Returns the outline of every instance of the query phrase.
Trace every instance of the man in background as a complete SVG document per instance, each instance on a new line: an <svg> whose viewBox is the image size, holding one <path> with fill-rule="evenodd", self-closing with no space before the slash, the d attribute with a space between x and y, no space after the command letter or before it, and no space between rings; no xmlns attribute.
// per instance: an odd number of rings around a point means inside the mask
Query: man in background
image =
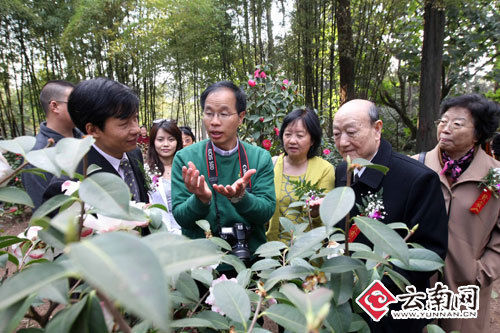
<svg viewBox="0 0 500 333"><path fill-rule="evenodd" d="M68 100L70 95L74 88L73 84L67 81L61 80L54 80L45 84L40 93L40 102L46 114L46 121L40 124L39 132L36 136L36 142L33 150L42 149L46 147L49 139L53 139L55 143L65 137L71 137L80 138L82 134L75 126L68 112ZM35 211L42 203L42 197L45 190L52 179L53 175L49 173L44 173L45 179L42 176L26 172L22 172L21 178L26 191L33 201ZM27 168L34 168L30 164Z"/></svg>

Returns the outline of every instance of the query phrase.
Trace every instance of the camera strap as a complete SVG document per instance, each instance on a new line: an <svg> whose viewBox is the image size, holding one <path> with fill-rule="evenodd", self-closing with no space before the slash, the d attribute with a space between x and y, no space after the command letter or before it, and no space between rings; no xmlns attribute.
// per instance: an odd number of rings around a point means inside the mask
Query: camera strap
<svg viewBox="0 0 500 333"><path fill-rule="evenodd" d="M211 141L208 141L206 147L206 157L209 182L212 186L218 183L218 173L217 166L213 144ZM240 140L238 140L238 154L240 167L240 171L241 177L249 170L249 166L248 159L245 148ZM251 192L251 179L246 187L247 192Z"/></svg>
<svg viewBox="0 0 500 333"><path fill-rule="evenodd" d="M206 146L206 157L209 183L213 187L214 184L218 184L218 172L213 143L209 140ZM242 177L249 169L249 166L246 151L241 141L238 139L238 153L240 168L240 173ZM218 231L220 235L220 213L218 209L216 197L216 192L214 192L214 201L216 212L216 220L218 227ZM251 192L251 182L250 180L246 187L246 191Z"/></svg>

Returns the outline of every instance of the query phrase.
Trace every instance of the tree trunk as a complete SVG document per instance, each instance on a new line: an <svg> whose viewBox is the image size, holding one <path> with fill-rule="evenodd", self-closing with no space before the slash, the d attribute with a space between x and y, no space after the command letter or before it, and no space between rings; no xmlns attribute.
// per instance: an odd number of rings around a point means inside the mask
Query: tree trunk
<svg viewBox="0 0 500 333"><path fill-rule="evenodd" d="M338 0L337 4L336 15L338 38L339 68L340 98L340 105L354 98L354 62L352 46L353 44L353 40L351 23L350 0Z"/></svg>
<svg viewBox="0 0 500 333"><path fill-rule="evenodd" d="M274 63L274 46L273 29L273 25L271 13L272 9L272 0L266 0L266 14L267 36L268 41L267 54L267 58L269 63Z"/></svg>
<svg viewBox="0 0 500 333"><path fill-rule="evenodd" d="M312 0L298 0L298 15L303 38L302 47L303 66L304 76L305 100L305 105L309 107L313 107L313 89L314 83L313 64L313 24L311 21L314 15L314 5Z"/></svg>
<svg viewBox="0 0 500 333"><path fill-rule="evenodd" d="M424 23L424 35L422 51L419 105L419 122L417 134L417 151L427 151L433 148L436 143L436 133L433 121L438 118L439 108L441 100L441 81L445 17L444 8L438 7L439 0L429 0L425 2Z"/></svg>

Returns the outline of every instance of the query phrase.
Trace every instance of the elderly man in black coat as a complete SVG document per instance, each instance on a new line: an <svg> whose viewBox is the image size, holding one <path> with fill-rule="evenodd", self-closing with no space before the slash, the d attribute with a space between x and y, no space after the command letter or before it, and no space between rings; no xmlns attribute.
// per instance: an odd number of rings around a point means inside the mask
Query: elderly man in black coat
<svg viewBox="0 0 500 333"><path fill-rule="evenodd" d="M418 223L418 229L408 242L416 243L435 252L444 259L447 250L448 220L439 180L437 174L418 161L393 151L391 145L380 137L383 124L379 118L377 108L373 102L358 99L347 102L336 113L333 123L335 145L344 159L349 155L351 159L363 158L377 164L386 165L389 169L386 175L374 169L364 168L353 172L351 185L356 195L356 203L361 204L361 200L368 192L376 193L383 189L383 204L387 215L380 221L384 223L403 222L411 229ZM372 321L367 315L366 318L372 332L421 332L428 320L393 320L389 313L379 322ZM435 272L414 272L398 269L418 291L424 291L429 285L429 278ZM345 186L347 178L346 171L346 162L342 162L335 170L336 176L335 186ZM387 277L382 282L396 295L402 293ZM366 237L359 233L355 241L372 246ZM351 216L359 215L355 206L351 212Z"/></svg>

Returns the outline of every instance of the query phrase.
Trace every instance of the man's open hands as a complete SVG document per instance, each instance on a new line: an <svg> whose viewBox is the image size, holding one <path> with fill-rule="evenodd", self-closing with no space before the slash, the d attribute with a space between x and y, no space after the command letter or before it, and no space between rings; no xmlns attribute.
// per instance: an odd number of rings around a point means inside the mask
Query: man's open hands
<svg viewBox="0 0 500 333"><path fill-rule="evenodd" d="M196 195L203 203L207 204L211 201L212 193L205 179L204 175L200 176L200 172L192 162L188 162L188 167L184 166L182 168L182 174L185 185L188 191Z"/></svg>
<svg viewBox="0 0 500 333"><path fill-rule="evenodd" d="M183 166L182 171L183 180L188 191L196 195L203 203L208 204L212 198L212 193L205 179L204 175L200 175L200 172L192 162L188 162L188 167ZM256 169L251 169L246 172L244 176L235 181L232 185L222 185L214 184L213 186L214 190L223 195L229 199L234 198L240 198L244 196L246 187L250 180L251 176L256 173Z"/></svg>

